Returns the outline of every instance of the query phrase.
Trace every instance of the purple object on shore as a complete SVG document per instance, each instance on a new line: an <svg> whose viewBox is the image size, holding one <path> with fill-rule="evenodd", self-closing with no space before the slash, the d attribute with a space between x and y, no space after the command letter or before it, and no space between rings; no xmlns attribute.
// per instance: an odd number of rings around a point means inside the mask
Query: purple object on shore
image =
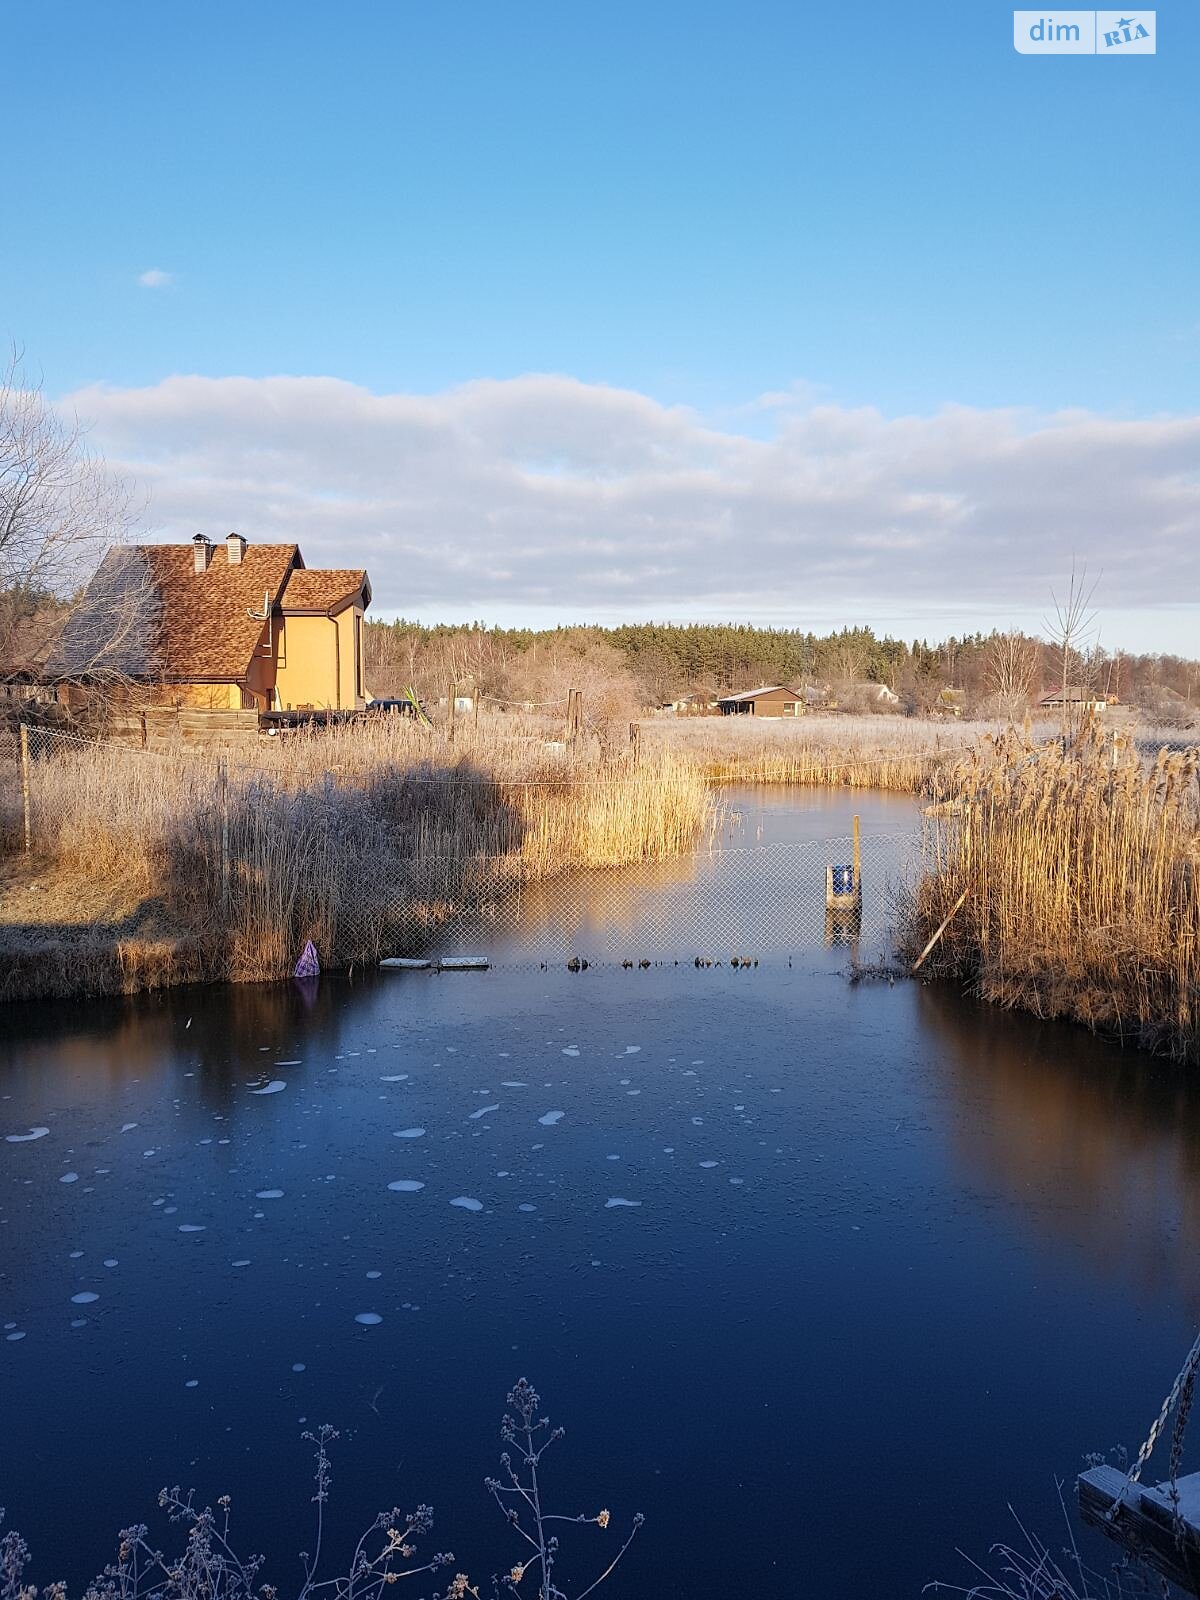
<svg viewBox="0 0 1200 1600"><path fill-rule="evenodd" d="M295 978L310 978L318 976L320 972L318 956L312 941L307 940L294 972Z"/></svg>

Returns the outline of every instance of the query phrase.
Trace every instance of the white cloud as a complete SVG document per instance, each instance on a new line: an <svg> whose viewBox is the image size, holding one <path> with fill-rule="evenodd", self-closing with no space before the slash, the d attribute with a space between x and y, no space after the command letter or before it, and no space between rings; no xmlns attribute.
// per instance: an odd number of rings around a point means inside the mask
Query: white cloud
<svg viewBox="0 0 1200 1600"><path fill-rule="evenodd" d="M372 574L376 610L492 617L744 617L819 628L852 616L875 620L943 616L945 626L985 626L1040 614L1075 553L1104 575L1100 597L1127 610L1164 608L1200 594L1200 416L1121 420L1079 411L1050 415L951 407L929 416L886 417L876 410L817 403L781 408L773 437L751 436L639 394L553 375L477 382L438 395L378 394L332 378L172 378L142 389L90 388L69 398L109 457L150 490L157 534L172 539L235 527L254 540L299 540L309 564L365 564Z"/></svg>
<svg viewBox="0 0 1200 1600"><path fill-rule="evenodd" d="M173 284L175 280L175 274L157 268L151 268L139 274L136 281L141 287L153 289L165 288Z"/></svg>

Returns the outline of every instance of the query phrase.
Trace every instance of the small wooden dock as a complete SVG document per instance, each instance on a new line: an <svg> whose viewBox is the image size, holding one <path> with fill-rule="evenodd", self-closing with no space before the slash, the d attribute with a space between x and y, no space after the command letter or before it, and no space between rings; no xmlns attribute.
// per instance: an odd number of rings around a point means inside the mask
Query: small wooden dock
<svg viewBox="0 0 1200 1600"><path fill-rule="evenodd" d="M1111 1466L1098 1466L1082 1473L1077 1480L1077 1497L1082 1520L1105 1534L1189 1595L1200 1596L1200 1472L1177 1478L1178 1501L1173 1500L1170 1482L1148 1487L1129 1482L1126 1474Z"/></svg>

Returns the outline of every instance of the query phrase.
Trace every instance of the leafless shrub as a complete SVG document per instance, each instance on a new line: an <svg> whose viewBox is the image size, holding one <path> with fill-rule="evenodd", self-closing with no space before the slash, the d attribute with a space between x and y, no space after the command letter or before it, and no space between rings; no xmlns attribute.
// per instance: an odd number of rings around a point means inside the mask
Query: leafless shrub
<svg viewBox="0 0 1200 1600"><path fill-rule="evenodd" d="M239 1553L234 1543L230 1498L222 1495L214 1509L199 1502L194 1493L176 1486L161 1490L157 1500L170 1525L182 1534L182 1546L170 1553L151 1542L149 1526L138 1523L120 1531L116 1555L87 1587L82 1600L279 1600L280 1586L265 1581L263 1556ZM410 1512L397 1507L379 1512L355 1543L344 1566L330 1573L325 1557L325 1512L332 1476L329 1446L339 1435L328 1424L301 1436L314 1446L314 1539L312 1552L301 1552L302 1577L295 1600L377 1600L399 1581L449 1570L457 1564L450 1551L418 1556L418 1542L431 1533L434 1510L423 1503ZM519 1455L516 1470L507 1451L501 1458L513 1503L504 1500L505 1488L498 1480L485 1480L512 1528L535 1551L492 1580L492 1593L533 1594L540 1600L569 1600L553 1573L559 1561L559 1543L547 1523L589 1523L606 1531L611 1519L607 1509L590 1516L560 1516L545 1512L537 1470L548 1444L562 1437L562 1429L551 1430L548 1419L535 1417L539 1397L523 1377L507 1397L518 1418L504 1417L500 1435ZM0 1600L68 1600L66 1586L58 1581L38 1590L26 1578L32 1554L20 1535L12 1531L0 1537ZM628 1535L600 1575L571 1598L582 1600L601 1586L617 1566L644 1520L640 1513L634 1517ZM481 1590L460 1570L431 1600L482 1600ZM536 1587L518 1588L528 1573Z"/></svg>

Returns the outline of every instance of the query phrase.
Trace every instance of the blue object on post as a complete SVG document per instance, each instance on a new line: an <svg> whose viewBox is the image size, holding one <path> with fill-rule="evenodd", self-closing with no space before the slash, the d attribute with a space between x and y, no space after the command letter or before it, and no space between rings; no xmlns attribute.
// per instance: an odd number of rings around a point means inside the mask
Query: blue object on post
<svg viewBox="0 0 1200 1600"><path fill-rule="evenodd" d="M832 868L833 880L832 887L834 895L847 896L854 892L854 873L852 865L836 865Z"/></svg>

